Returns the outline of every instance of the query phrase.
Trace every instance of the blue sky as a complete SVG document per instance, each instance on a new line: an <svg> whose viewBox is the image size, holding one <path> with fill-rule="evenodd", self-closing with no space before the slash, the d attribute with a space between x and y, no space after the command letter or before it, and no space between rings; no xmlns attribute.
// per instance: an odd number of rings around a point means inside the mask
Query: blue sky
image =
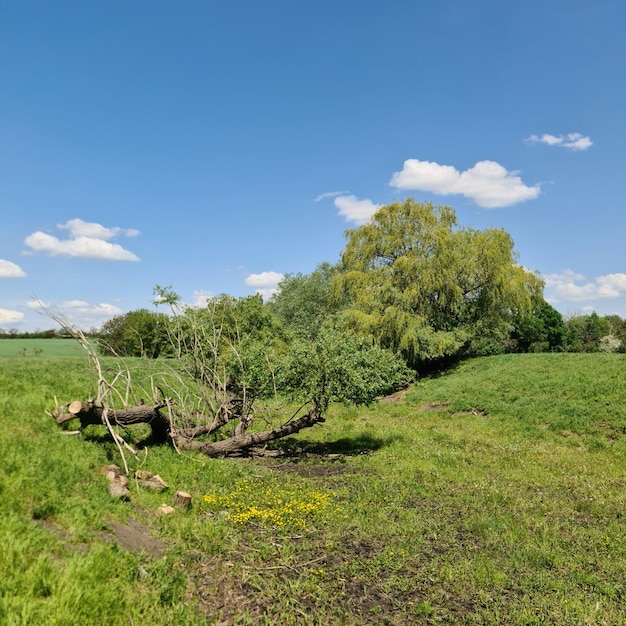
<svg viewBox="0 0 626 626"><path fill-rule="evenodd" d="M454 206L460 223L477 228L502 227L512 235L520 263L546 278L546 298L565 316L593 311L626 317L626 149L626 3L622 0L441 0L437 2L341 0L96 1L0 0L0 329L32 330L54 327L34 306L37 299L87 328L99 326L111 316L151 305L154 285L171 285L189 305L208 295L270 293L283 273L310 272L322 261L337 262L345 242L344 231L368 219L377 206L408 197Z"/></svg>

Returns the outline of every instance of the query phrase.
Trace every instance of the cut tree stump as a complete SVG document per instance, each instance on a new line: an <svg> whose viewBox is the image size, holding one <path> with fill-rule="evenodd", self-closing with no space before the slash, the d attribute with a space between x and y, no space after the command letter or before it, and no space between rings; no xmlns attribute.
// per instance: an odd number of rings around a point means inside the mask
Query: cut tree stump
<svg viewBox="0 0 626 626"><path fill-rule="evenodd" d="M182 491L177 491L174 496L174 506L179 508L186 509L190 507L192 498L190 494L186 492Z"/></svg>

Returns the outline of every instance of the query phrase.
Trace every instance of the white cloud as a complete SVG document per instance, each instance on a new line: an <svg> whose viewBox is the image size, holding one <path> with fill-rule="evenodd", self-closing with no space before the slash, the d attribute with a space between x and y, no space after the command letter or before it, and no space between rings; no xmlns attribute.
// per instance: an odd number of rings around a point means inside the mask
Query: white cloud
<svg viewBox="0 0 626 626"><path fill-rule="evenodd" d="M27 302L26 305L27 308L40 311L44 308L49 308L50 304L39 299L36 298L32 300Z"/></svg>
<svg viewBox="0 0 626 626"><path fill-rule="evenodd" d="M338 196L345 195L349 193L348 191L336 191L334 192L329 192L323 193L319 195L315 198L315 202L318 202L326 198L336 197Z"/></svg>
<svg viewBox="0 0 626 626"><path fill-rule="evenodd" d="M365 224L382 205L376 204L368 199L360 199L353 195L335 197L334 205L339 209L339 214L343 216L346 221L356 222L358 224Z"/></svg>
<svg viewBox="0 0 626 626"><path fill-rule="evenodd" d="M246 285L254 287L260 287L277 286L279 282L283 279L284 275L280 273L272 271L268 271L257 274L250 274L244 281Z"/></svg>
<svg viewBox="0 0 626 626"><path fill-rule="evenodd" d="M140 231L133 229L123 229L119 227L107 228L97 223L87 222L75 217L64 224L57 224L57 228L69 230L71 237L78 237L83 236L92 238L108 240L120 235L132 237L140 234Z"/></svg>
<svg viewBox="0 0 626 626"><path fill-rule="evenodd" d="M202 290L194 290L192 294L193 300L191 306L197 308L206 307L207 301L214 297L211 292Z"/></svg>
<svg viewBox="0 0 626 626"><path fill-rule="evenodd" d="M278 285L285 275L272 271L267 271L257 274L249 274L243 282L248 286L255 287L255 293L260 294L263 298L266 301L279 291Z"/></svg>
<svg viewBox="0 0 626 626"><path fill-rule="evenodd" d="M69 221L64 224L57 224L58 228L68 230L71 238L62 240L52 235L39 231L27 236L24 243L35 252L40 252L53 256L61 255L73 257L117 261L140 261L139 257L118 244L107 241L119 235L136 236L140 232L134 229L108 228L96 223L89 223L77 218Z"/></svg>
<svg viewBox="0 0 626 626"><path fill-rule="evenodd" d="M541 135L532 135L526 139L526 143L541 143L552 146L559 146L578 151L586 150L593 145L593 143L590 138L579 133L572 133L557 136L545 133Z"/></svg>
<svg viewBox="0 0 626 626"><path fill-rule="evenodd" d="M536 198L540 192L540 185L526 186L519 176L519 172L510 172L495 161L479 161L473 167L461 172L452 166L414 159L409 159L404 162L403 170L393 173L389 185L404 190L417 190L430 192L439 195L461 194L485 208L496 208L508 206L527 200Z"/></svg>
<svg viewBox="0 0 626 626"><path fill-rule="evenodd" d="M26 273L16 264L7 260L0 259L0 278L22 278L26 276Z"/></svg>
<svg viewBox="0 0 626 626"><path fill-rule="evenodd" d="M22 321L24 317L23 313L17 311L0 308L0 325L7 324L14 324Z"/></svg>
<svg viewBox="0 0 626 626"><path fill-rule="evenodd" d="M123 310L116 306L108 303L91 304L83 300L69 300L56 303L50 303L36 298L26 303L26 307L30 309L35 310L44 315L47 309L67 319L68 322L81 329L86 330L99 326L112 317L124 314Z"/></svg>
<svg viewBox="0 0 626 626"><path fill-rule="evenodd" d="M551 302L574 301L587 301L591 300L615 298L626 296L626 273L615 273L597 277L594 281L588 281L584 275L576 273L568 269L559 274L551 274L544 276L546 287L546 299Z"/></svg>

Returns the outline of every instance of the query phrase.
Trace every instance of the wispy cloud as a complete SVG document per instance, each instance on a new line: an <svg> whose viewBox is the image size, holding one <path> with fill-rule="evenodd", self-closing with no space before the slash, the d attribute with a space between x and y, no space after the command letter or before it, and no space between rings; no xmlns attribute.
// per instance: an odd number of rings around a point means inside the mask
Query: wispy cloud
<svg viewBox="0 0 626 626"><path fill-rule="evenodd" d="M517 171L508 171L495 161L481 161L461 173L453 166L414 159L409 159L404 162L403 170L393 173L389 185L398 189L426 191L438 195L458 194L467 197L483 208L499 208L536 198L540 192L540 185L528 186L521 180Z"/></svg>
<svg viewBox="0 0 626 626"><path fill-rule="evenodd" d="M11 310L0 308L0 326L18 323L22 321L24 317L24 314L18 311Z"/></svg>
<svg viewBox="0 0 626 626"><path fill-rule="evenodd" d="M264 300L268 300L273 295L278 292L278 286L284 275L280 273L272 271L266 271L261 273L248 275L244 282L246 285L255 288L255 293L260 294Z"/></svg>
<svg viewBox="0 0 626 626"><path fill-rule="evenodd" d="M340 196L335 198L334 203L339 210L339 214L344 217L346 221L354 222L358 224L366 223L372 216L382 205L373 203L370 199L360 199L353 195Z"/></svg>
<svg viewBox="0 0 626 626"><path fill-rule="evenodd" d="M107 303L92 304L82 300L68 300L55 303L50 303L37 299L30 301L26 304L27 308L38 311L45 314L46 308L65 317L72 323L79 328L86 329L96 328L100 326L106 321L111 318L124 313L120 308L114 305Z"/></svg>
<svg viewBox="0 0 626 626"><path fill-rule="evenodd" d="M75 218L63 224L57 224L57 228L69 230L71 237L79 237L83 236L93 238L107 240L114 238L121 235L123 236L132 237L139 235L140 231L133 229L123 229L119 227L108 228L96 223L86 222L78 218Z"/></svg>
<svg viewBox="0 0 626 626"><path fill-rule="evenodd" d="M589 281L584 275L576 273L568 269L560 273L544 275L546 286L546 299L551 302L574 301L583 301L614 298L626 296L626 273L615 273L597 277L595 280Z"/></svg>
<svg viewBox="0 0 626 626"><path fill-rule="evenodd" d="M26 273L16 264L10 261L6 260L0 259L0 278L21 278L26 277Z"/></svg>
<svg viewBox="0 0 626 626"><path fill-rule="evenodd" d="M118 227L108 228L96 223L85 222L77 218L69 221L64 224L58 224L57 228L69 231L69 239L60 239L52 235L39 231L27 236L24 242L33 252L39 252L54 256L65 256L115 261L140 261L139 257L116 243L112 243L108 240L118 236L134 237L140 232L133 229L122 229Z"/></svg>
<svg viewBox="0 0 626 626"><path fill-rule="evenodd" d="M551 146L558 146L577 151L585 150L594 145L590 138L579 133L572 133L557 136L545 133L541 135L532 135L526 139L526 143L542 143Z"/></svg>
<svg viewBox="0 0 626 626"><path fill-rule="evenodd" d="M336 191L332 192L326 192L319 195L315 198L315 202L318 202L324 199L329 198L335 197L348 194L350 192L346 191Z"/></svg>

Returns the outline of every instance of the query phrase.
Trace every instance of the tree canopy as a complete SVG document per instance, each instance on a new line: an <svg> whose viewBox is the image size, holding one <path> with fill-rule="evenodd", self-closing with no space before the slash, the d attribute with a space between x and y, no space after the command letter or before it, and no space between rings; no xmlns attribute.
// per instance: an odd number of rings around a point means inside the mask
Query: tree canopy
<svg viewBox="0 0 626 626"><path fill-rule="evenodd" d="M411 198L403 202L390 204L378 210L368 224L346 231L347 243L341 259L341 269L333 278L334 296L348 302L340 317L358 334L371 337L377 344L402 354L407 362L412 365L456 354L465 349L476 349L482 342L504 338L511 330L514 317L530 311L541 296L543 283L538 276L519 265L511 237L502 229L476 230L458 226L454 210L450 207L418 202Z"/></svg>
<svg viewBox="0 0 626 626"><path fill-rule="evenodd" d="M560 313L546 301L542 300L527 314L519 316L515 322L515 326L512 336L514 343L513 349L525 352L536 352L559 351L565 350L567 328Z"/></svg>
<svg viewBox="0 0 626 626"><path fill-rule="evenodd" d="M287 274L279 284L279 290L272 299L270 303L271 310L282 322L287 330L302 338L315 338L320 331L323 324L337 312L339 306L332 296L332 278L339 268L328 263L321 263L311 274L305 275L301 273L293 274Z"/></svg>
<svg viewBox="0 0 626 626"><path fill-rule="evenodd" d="M169 321L166 315L145 309L139 309L113 318L104 323L99 334L99 345L104 355L131 356L157 358L169 345L167 330Z"/></svg>

